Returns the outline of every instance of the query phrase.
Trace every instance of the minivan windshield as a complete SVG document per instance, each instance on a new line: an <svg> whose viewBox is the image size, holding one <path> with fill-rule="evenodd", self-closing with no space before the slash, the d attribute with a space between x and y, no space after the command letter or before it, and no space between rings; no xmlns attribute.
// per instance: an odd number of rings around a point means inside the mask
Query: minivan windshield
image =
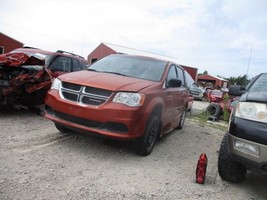
<svg viewBox="0 0 267 200"><path fill-rule="evenodd" d="M94 63L86 69L89 70L99 72L108 73L112 73L120 75L126 76L158 82L159 81L160 81L163 74L166 66L167 66L167 61L156 60L147 58L121 55L110 55Z"/></svg>

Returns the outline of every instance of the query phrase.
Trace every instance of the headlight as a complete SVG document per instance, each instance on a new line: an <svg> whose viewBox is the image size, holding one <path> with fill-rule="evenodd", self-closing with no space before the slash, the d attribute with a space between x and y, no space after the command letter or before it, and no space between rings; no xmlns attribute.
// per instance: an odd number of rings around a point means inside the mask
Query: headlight
<svg viewBox="0 0 267 200"><path fill-rule="evenodd" d="M242 118L254 121L260 122L267 123L267 106L266 104L249 102L239 102L237 106L237 108L235 114L236 117Z"/></svg>
<svg viewBox="0 0 267 200"><path fill-rule="evenodd" d="M54 80L51 86L51 89L58 90L60 90L61 84L61 80L57 78L55 79Z"/></svg>
<svg viewBox="0 0 267 200"><path fill-rule="evenodd" d="M143 94L135 93L119 92L118 92L115 97L114 96L113 102L117 103L121 103L129 106L135 107L143 105L145 97L145 95Z"/></svg>

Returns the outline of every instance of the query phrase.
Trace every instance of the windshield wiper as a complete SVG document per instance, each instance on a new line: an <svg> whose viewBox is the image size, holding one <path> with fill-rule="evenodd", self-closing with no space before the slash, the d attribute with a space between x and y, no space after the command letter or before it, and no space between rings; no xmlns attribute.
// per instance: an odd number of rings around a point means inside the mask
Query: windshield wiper
<svg viewBox="0 0 267 200"><path fill-rule="evenodd" d="M93 69L87 68L88 71L92 71L99 72L97 70Z"/></svg>
<svg viewBox="0 0 267 200"><path fill-rule="evenodd" d="M106 71L100 71L103 73L109 73L118 75L123 76L127 76L127 75L116 72Z"/></svg>
<svg viewBox="0 0 267 200"><path fill-rule="evenodd" d="M118 75L122 76L126 76L130 77L130 76L123 74L122 74L118 72L104 71L98 71L94 69L87 68L88 71L93 71L101 73L109 73Z"/></svg>

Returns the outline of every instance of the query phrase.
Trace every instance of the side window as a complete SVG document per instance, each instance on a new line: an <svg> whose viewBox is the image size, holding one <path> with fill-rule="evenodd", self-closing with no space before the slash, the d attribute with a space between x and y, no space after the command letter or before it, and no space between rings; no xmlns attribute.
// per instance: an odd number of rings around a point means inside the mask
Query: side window
<svg viewBox="0 0 267 200"><path fill-rule="evenodd" d="M80 68L80 64L77 60L73 59L72 61L73 63L72 68L73 66L72 71L80 71L81 69Z"/></svg>
<svg viewBox="0 0 267 200"><path fill-rule="evenodd" d="M87 67L88 66L84 63L83 62L79 62L80 68L80 70L85 70Z"/></svg>
<svg viewBox="0 0 267 200"><path fill-rule="evenodd" d="M178 79L180 79L182 82L182 86L185 86L184 75L183 70L179 67L177 67Z"/></svg>
<svg viewBox="0 0 267 200"><path fill-rule="evenodd" d="M177 78L177 75L176 68L173 64L170 68L167 78L167 82L171 79Z"/></svg>
<svg viewBox="0 0 267 200"><path fill-rule="evenodd" d="M185 77L185 86L189 87L194 84L194 81L190 74L186 71L184 71Z"/></svg>
<svg viewBox="0 0 267 200"><path fill-rule="evenodd" d="M55 58L52 63L50 67L51 70L56 71L70 72L71 70L71 59L67 57L61 56L59 56Z"/></svg>

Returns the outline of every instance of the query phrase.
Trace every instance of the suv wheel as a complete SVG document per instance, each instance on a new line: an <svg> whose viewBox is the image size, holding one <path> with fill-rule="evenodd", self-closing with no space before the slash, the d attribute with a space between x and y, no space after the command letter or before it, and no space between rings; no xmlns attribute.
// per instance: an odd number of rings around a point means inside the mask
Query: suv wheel
<svg viewBox="0 0 267 200"><path fill-rule="evenodd" d="M183 128L185 122L186 114L186 108L181 115L179 123L176 129L180 129L179 130Z"/></svg>
<svg viewBox="0 0 267 200"><path fill-rule="evenodd" d="M233 159L230 155L228 149L228 139L227 134L225 134L222 141L220 148L218 160L218 171L221 178L228 181L235 183L238 183L244 181L247 169L246 168L244 165L233 160Z"/></svg>
<svg viewBox="0 0 267 200"><path fill-rule="evenodd" d="M145 156L149 155L152 151L153 149L158 136L159 128L159 120L157 116L153 115L152 115L149 120L148 122L143 136L137 140L136 145L136 152L140 155Z"/></svg>
<svg viewBox="0 0 267 200"><path fill-rule="evenodd" d="M68 133L71 131L69 129L62 126L57 123L55 123L55 127L62 133Z"/></svg>

